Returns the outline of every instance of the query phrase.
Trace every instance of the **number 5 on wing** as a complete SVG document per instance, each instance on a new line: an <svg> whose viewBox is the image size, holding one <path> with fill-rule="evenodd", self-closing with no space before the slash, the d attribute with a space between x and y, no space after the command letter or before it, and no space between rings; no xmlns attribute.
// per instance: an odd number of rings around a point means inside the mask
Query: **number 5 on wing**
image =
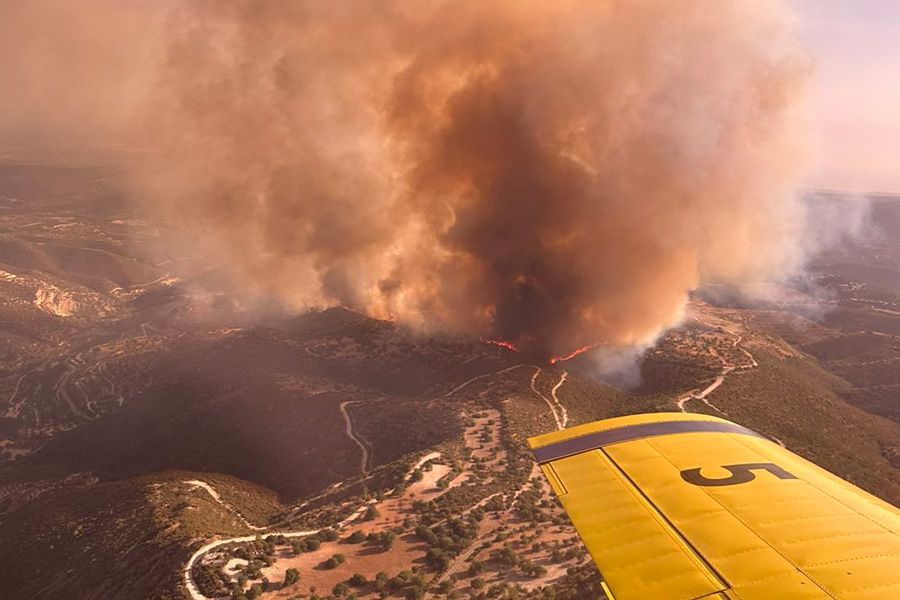
<svg viewBox="0 0 900 600"><path fill-rule="evenodd" d="M694 468L685 470L680 473L683 480L693 485L702 486L729 486L747 483L755 479L757 475L752 471L767 471L782 480L797 479L797 477L773 463L747 463L743 464L725 465L721 467L732 474L726 478L708 478L701 474L701 468Z"/></svg>

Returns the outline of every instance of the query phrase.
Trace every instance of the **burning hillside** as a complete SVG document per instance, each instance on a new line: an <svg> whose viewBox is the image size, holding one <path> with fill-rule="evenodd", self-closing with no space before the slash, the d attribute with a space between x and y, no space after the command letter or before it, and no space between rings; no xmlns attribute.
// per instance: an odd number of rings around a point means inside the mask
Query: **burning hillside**
<svg viewBox="0 0 900 600"><path fill-rule="evenodd" d="M104 79L97 57L116 57L112 74L136 71L118 91L135 110L123 139L149 150L131 165L133 193L147 208L184 226L183 239L165 241L220 260L237 296L263 306L276 302L297 309L340 304L422 328L498 338L530 353L565 358L573 349L597 343L644 344L681 319L688 292L706 280L761 280L797 267L803 215L792 191L799 163L793 115L806 72L783 1L742 0L699 6L693 2L567 0L562 2L446 0L359 3L230 1L153 4L154 8L96 0L94 28L118 28L116 34L67 43L64 66L43 51L42 72L83 73L108 108L123 78ZM132 60L119 46L124 38L143 50ZM6 43L36 45L10 30ZM51 10L46 0L18 12ZM134 11L154 11L154 19L134 19ZM33 19L36 27L50 28L57 20ZM84 122L86 110L72 110Z"/></svg>

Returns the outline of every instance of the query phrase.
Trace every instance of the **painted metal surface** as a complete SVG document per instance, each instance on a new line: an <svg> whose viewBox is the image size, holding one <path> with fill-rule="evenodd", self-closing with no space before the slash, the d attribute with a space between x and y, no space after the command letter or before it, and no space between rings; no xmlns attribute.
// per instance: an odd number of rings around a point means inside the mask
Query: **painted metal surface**
<svg viewBox="0 0 900 600"><path fill-rule="evenodd" d="M659 413L606 420L532 438L530 442L549 481L572 520L616 600L691 600L703 598L746 600L796 599L895 600L900 597L900 511L754 432L714 416L678 413Z"/></svg>

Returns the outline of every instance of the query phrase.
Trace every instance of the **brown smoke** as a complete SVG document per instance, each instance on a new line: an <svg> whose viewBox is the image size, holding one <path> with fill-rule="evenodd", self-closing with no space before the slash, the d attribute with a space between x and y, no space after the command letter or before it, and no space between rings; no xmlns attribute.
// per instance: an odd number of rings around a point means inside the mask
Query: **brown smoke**
<svg viewBox="0 0 900 600"><path fill-rule="evenodd" d="M69 148L128 143L127 126L155 76L154 68L164 41L161 28L169 0L160 0L155 6L136 0L0 0L0 151L12 148Z"/></svg>
<svg viewBox="0 0 900 600"><path fill-rule="evenodd" d="M188 242L221 260L244 298L277 298L296 310L341 303L423 328L504 339L539 355L562 354L591 343L642 344L679 320L689 291L708 280L746 281L773 277L797 266L802 213L792 193L797 171L796 101L805 76L805 62L793 43L790 15L779 0L730 0L726 2L635 0L382 0L370 2L199 0L177 4L150 47L160 48L154 81L138 111L135 143L153 150L135 173L136 195L162 214L184 223Z"/></svg>

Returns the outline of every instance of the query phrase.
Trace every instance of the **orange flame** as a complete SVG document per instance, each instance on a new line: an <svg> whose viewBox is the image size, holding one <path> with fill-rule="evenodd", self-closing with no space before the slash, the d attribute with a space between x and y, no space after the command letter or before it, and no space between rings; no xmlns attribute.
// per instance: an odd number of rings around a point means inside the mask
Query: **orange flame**
<svg viewBox="0 0 900 600"><path fill-rule="evenodd" d="M568 354L563 356L555 356L549 359L550 365L570 360L596 347L598 344L594 343L580 347Z"/></svg>
<svg viewBox="0 0 900 600"><path fill-rule="evenodd" d="M483 343L500 347L518 353L519 351L515 345L510 342L504 340L500 340L486 339L482 338L481 341Z"/></svg>

